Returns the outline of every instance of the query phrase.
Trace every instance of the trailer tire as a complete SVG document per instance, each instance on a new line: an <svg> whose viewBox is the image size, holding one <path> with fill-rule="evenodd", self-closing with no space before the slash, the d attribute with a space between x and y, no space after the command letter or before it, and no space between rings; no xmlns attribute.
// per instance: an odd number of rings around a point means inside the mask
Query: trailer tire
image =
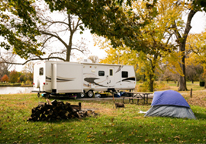
<svg viewBox="0 0 206 144"><path fill-rule="evenodd" d="M50 98L50 94L48 93L46 93L46 98Z"/></svg>
<svg viewBox="0 0 206 144"><path fill-rule="evenodd" d="M85 93L83 92L77 94L77 98L84 98L85 97Z"/></svg>
<svg viewBox="0 0 206 144"><path fill-rule="evenodd" d="M89 90L87 93L87 97L91 98L95 96L94 95L93 90Z"/></svg>

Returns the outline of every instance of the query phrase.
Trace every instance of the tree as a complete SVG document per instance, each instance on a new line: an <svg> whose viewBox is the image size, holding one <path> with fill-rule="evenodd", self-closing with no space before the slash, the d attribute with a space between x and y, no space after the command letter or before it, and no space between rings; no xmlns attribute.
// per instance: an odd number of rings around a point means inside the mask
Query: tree
<svg viewBox="0 0 206 144"><path fill-rule="evenodd" d="M190 70L194 73L193 71L196 70L196 72L195 76L199 76L199 79L202 80L203 80L202 77L200 75L204 72L205 74L206 66L206 40L205 42L206 36L206 32L203 32L199 34L192 34L188 35L188 39L186 45L186 51L189 53L186 59L186 65L191 67L192 70ZM206 79L204 79L205 83L206 81ZM191 65L193 66L190 66ZM190 71L189 72L190 74Z"/></svg>
<svg viewBox="0 0 206 144"><path fill-rule="evenodd" d="M48 58L54 57L54 56L58 57L59 55L59 59L66 61L70 61L71 54L72 50L76 50L82 53L86 52L87 50L85 39L79 37L78 41L74 42L74 37L77 36L77 32L81 33L82 35L83 31L81 30L85 29L83 24L79 18L78 16L73 15L68 12L67 8L63 9L60 11L54 11L53 13L49 12L49 10L48 5L43 2L43 0L39 2L45 6L42 8L38 8L40 12L38 13L37 14L38 18L45 24L39 26L38 29L42 36L40 37L42 40L42 50L45 50L47 54ZM60 44L53 52L50 48L48 51L48 47L52 45L53 43L58 41ZM47 11L42 15L42 13L43 9Z"/></svg>
<svg viewBox="0 0 206 144"><path fill-rule="evenodd" d="M9 69L14 65L11 64L9 64L15 61L15 54L12 53L10 49L9 51L2 53L0 53L0 76L1 78L4 74L9 75ZM5 61L9 62L9 63L5 63Z"/></svg>
<svg viewBox="0 0 206 144"><path fill-rule="evenodd" d="M19 77L20 82L24 82L24 84L27 80L26 76L24 75L26 74L21 74L20 79Z"/></svg>
<svg viewBox="0 0 206 144"><path fill-rule="evenodd" d="M33 75L34 69L34 63L32 62L30 62L26 64L23 68L22 72L25 73L32 73Z"/></svg>
<svg viewBox="0 0 206 144"><path fill-rule="evenodd" d="M131 9L131 7L124 5L124 1L113 1L109 0L105 1L101 0L97 1L71 1L63 2L60 0L45 0L49 5L51 10L60 10L66 8L73 14L78 15L85 25L89 27L91 31L99 35L104 36L111 40L111 44L115 47L125 44L126 45L133 49L147 53L149 51L154 48L144 46L148 43L145 41L138 41L138 39L141 39L141 28L149 23L151 19L153 19L157 14L157 9L155 5L158 1L156 0L147 2L146 6L149 12L150 17L146 17L146 19L141 19L139 14L135 14L135 10ZM177 19L170 19L173 20L169 22L171 34L175 34L177 43L179 47L179 51L181 52L182 59L180 63L183 73L180 77L180 85L179 90L186 90L186 80L185 61L185 57L184 53L187 36L191 28L191 21L193 17L197 11L206 10L206 2L203 0L190 0L186 1L182 0L177 0L179 1L173 0L173 9L178 9L178 7L182 7L182 15L186 11L188 12L187 21L185 25L185 30L184 27L179 28ZM131 1L126 1L126 2L131 4ZM121 42L115 41L121 39ZM163 47L159 47L160 51ZM184 30L182 33L182 28ZM148 3L151 2L152 4ZM87 13L84 12L87 11Z"/></svg>
<svg viewBox="0 0 206 144"><path fill-rule="evenodd" d="M12 84L13 83L17 82L19 74L18 76L18 73L14 70L12 70L9 75L9 80Z"/></svg>
<svg viewBox="0 0 206 144"><path fill-rule="evenodd" d="M141 34L141 37L138 39L130 39L134 42L143 44L146 50L138 51L138 46L137 48L133 45L134 48L129 47L125 47L123 41L116 39L117 43L122 43L123 46L115 50L110 49L109 55L106 59L107 62L118 61L124 56L124 64L129 61L133 61L139 73L143 73L146 77L150 91L154 91L154 83L156 75L155 72L158 68L160 70L159 63L164 63L169 62L177 68L176 71L181 72L178 64L179 54L175 52L176 48L170 41L172 35L168 31L171 25L167 23L169 23L171 19L179 19L180 16L177 11L176 7L173 7L173 0L168 1L164 0L160 0L157 4L158 14L155 19L151 19L149 23L144 27L137 31L133 31L134 34L139 35ZM147 3L143 1L139 2L133 3L133 7L140 16L140 19L147 19L148 17L152 18L147 10ZM182 25L181 21L177 24ZM132 53L131 49L135 49ZM144 71L141 70L144 69Z"/></svg>
<svg viewBox="0 0 206 144"><path fill-rule="evenodd" d="M65 61L70 61L71 51L73 50L77 50L83 53L87 53L88 51L86 46L85 39L81 38L75 43L74 44L73 39L75 35L75 33L82 29L84 29L84 27L80 19L76 16L69 14L66 9L58 12L57 11L53 13L49 12L48 5L45 4L43 0L39 1L37 1L33 4L37 12L35 12L35 17L38 19L33 22L36 22L37 27L35 27L39 34L37 38L41 45L38 45L38 50L41 51L41 56L40 54L38 55L32 52L28 53L28 57L24 63L12 63L15 64L23 65L31 61L38 60L42 60L57 59ZM57 41L55 40L59 41L60 45L58 45L58 48L54 48L54 50L53 51L50 47L55 43L52 43ZM40 25L37 21L41 21ZM11 62L5 61L5 63L9 63ZM81 33L83 33L82 30Z"/></svg>
<svg viewBox="0 0 206 144"><path fill-rule="evenodd" d="M116 40L121 38L122 42L131 48L133 48L134 45L137 50L147 51L147 48L143 47L143 43L142 45L140 40L139 42L136 41L134 42L130 39L135 39L139 38L140 34L138 34L141 28L147 24L152 18L154 18L157 13L156 12L155 3L156 5L157 0L147 2L147 7L150 12L149 15L151 16L140 20L140 16L132 9L131 5L135 0L129 0L125 1L121 0L104 0L92 1L88 0L82 1L74 1L68 0L70 1L52 0L44 0L49 4L49 8L53 11L58 10L60 11L66 9L71 14L77 15L81 19L85 26L89 28L91 32L96 34L100 36L103 36L111 40L111 44L115 47L122 45L122 43L117 43Z"/></svg>
<svg viewBox="0 0 206 144"><path fill-rule="evenodd" d="M184 75L180 75L179 83L180 81L180 83L178 91L183 91L187 90L186 83L186 76L185 59L186 58L185 51L185 47L188 35L190 31L191 27L191 23L192 19L197 12L199 11L206 10L206 2L202 0L194 0L186 2L182 0L182 1L180 0L176 2L177 7L178 6L180 5L184 5L184 10L183 8L182 15L184 11L186 11L188 12L187 19L185 26L186 27L179 27L178 28L177 23L174 19L172 26L170 30L174 32L176 39L176 41L179 47L179 50L181 53L182 58L180 64L183 74Z"/></svg>
<svg viewBox="0 0 206 144"><path fill-rule="evenodd" d="M99 61L99 60L98 56L92 55L87 58L89 59L93 62L91 63L98 63Z"/></svg>
<svg viewBox="0 0 206 144"><path fill-rule="evenodd" d="M12 47L13 48L13 52L17 54L22 58L23 58L27 59L30 53L31 54L32 53L38 56L42 54L41 51L37 50L38 46L40 46L41 45L37 43L36 35L39 35L39 32L37 31L36 22L38 19L36 16L36 12L34 7L32 5L32 0L20 0L22 1L16 0L1 0L0 3L0 16L1 20L0 27L0 36L4 38L4 41L1 41L0 46L1 47L5 48L7 50L11 48Z"/></svg>
<svg viewBox="0 0 206 144"><path fill-rule="evenodd" d="M6 74L1 78L1 82L8 82L9 80L8 76Z"/></svg>

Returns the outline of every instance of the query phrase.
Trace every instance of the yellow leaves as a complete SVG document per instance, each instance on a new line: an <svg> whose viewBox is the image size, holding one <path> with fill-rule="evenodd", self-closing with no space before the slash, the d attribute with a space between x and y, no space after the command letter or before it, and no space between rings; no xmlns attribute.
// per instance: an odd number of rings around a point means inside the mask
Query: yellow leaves
<svg viewBox="0 0 206 144"><path fill-rule="evenodd" d="M106 143L112 143L113 141L111 138L110 140L106 140Z"/></svg>
<svg viewBox="0 0 206 144"><path fill-rule="evenodd" d="M38 135L38 138L42 138L43 136L44 135L40 135L39 137Z"/></svg>
<svg viewBox="0 0 206 144"><path fill-rule="evenodd" d="M91 138L95 136L92 135L88 135L87 138Z"/></svg>
<svg viewBox="0 0 206 144"><path fill-rule="evenodd" d="M161 137L159 141L162 142L162 138Z"/></svg>
<svg viewBox="0 0 206 144"><path fill-rule="evenodd" d="M175 136L174 139L180 140L180 136Z"/></svg>

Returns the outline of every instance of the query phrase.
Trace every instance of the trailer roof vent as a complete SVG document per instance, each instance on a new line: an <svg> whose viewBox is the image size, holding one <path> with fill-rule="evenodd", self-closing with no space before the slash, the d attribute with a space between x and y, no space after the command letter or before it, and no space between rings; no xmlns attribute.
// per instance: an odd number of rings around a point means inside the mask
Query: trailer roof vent
<svg viewBox="0 0 206 144"><path fill-rule="evenodd" d="M85 59L84 58L83 63L91 63L93 62L89 59Z"/></svg>

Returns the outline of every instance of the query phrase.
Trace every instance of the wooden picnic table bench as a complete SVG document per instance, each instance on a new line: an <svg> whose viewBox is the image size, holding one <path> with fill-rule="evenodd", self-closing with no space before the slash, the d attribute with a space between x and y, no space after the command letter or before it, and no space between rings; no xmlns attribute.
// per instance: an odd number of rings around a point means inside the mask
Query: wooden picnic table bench
<svg viewBox="0 0 206 144"><path fill-rule="evenodd" d="M148 96L152 94L152 93L138 92L125 92L125 96L130 97L129 98L129 102L132 101L133 103L135 98L137 100L137 104L138 104L140 99L143 99L144 100L144 104L148 104L148 100L150 97ZM124 102L125 97L123 97L123 104Z"/></svg>

